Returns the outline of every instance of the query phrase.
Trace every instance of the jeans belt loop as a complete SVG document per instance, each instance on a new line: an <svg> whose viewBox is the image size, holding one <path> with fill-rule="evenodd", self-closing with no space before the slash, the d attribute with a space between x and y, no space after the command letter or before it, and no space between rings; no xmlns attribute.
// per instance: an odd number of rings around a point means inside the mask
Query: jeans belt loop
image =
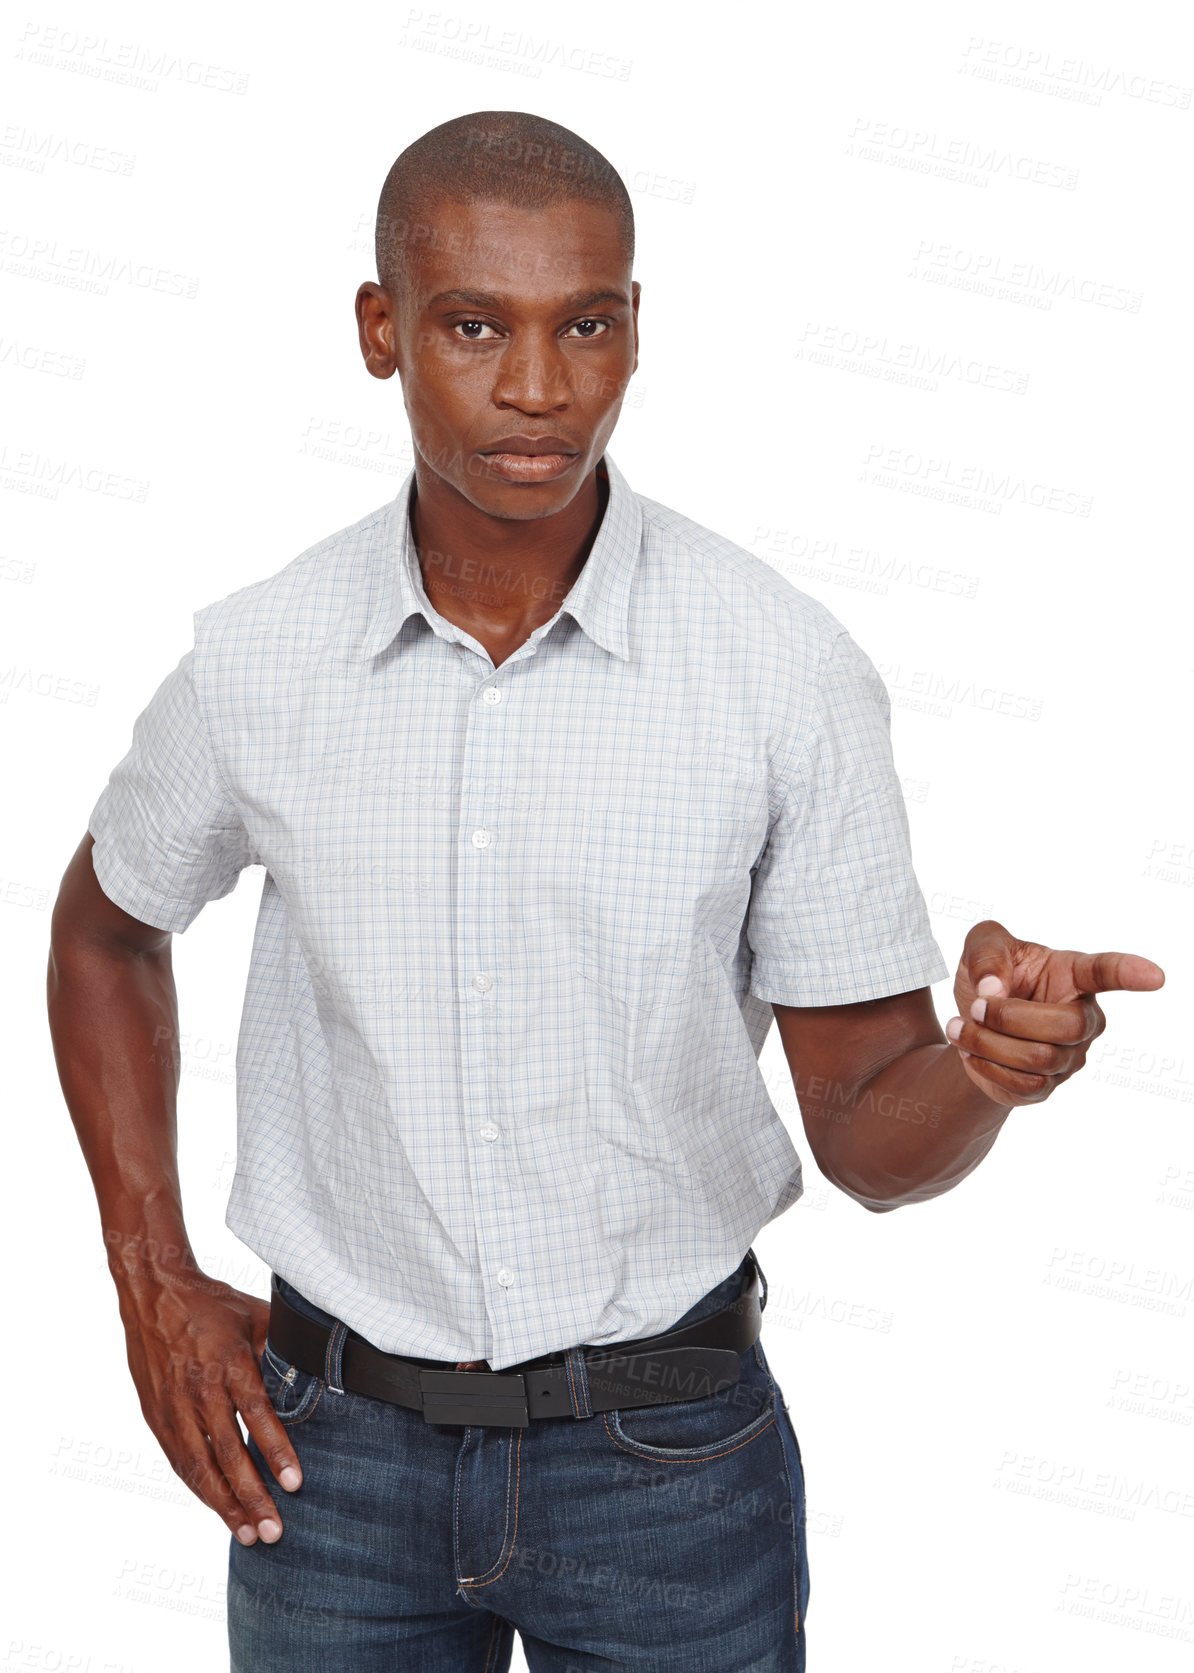
<svg viewBox="0 0 1194 1673"><path fill-rule="evenodd" d="M752 1245L749 1251L750 1256L759 1279L761 1291L759 1304L761 1313L765 1309L767 1302L767 1295L768 1289L766 1277Z"/></svg>
<svg viewBox="0 0 1194 1673"><path fill-rule="evenodd" d="M566 1351L564 1362L573 1415L577 1420L594 1416L590 1395L587 1364L583 1347L575 1346Z"/></svg>
<svg viewBox="0 0 1194 1673"><path fill-rule="evenodd" d="M338 1319L330 1331L327 1348L324 1377L330 1392L337 1395L342 1395L346 1392L341 1382L343 1349L348 1332L348 1326Z"/></svg>

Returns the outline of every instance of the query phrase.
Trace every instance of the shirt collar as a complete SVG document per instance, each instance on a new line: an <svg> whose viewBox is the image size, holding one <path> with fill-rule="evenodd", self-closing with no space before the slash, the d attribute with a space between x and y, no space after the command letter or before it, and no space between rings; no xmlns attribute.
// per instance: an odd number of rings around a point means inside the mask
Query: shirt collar
<svg viewBox="0 0 1194 1673"><path fill-rule="evenodd" d="M595 642L622 660L628 660L628 620L631 589L643 534L640 502L607 453L602 457L609 483L609 495L599 531L580 574L561 606ZM461 631L436 611L425 593L408 513L415 479L413 468L386 512L378 561L381 570L374 583L374 602L362 640L352 654L356 661L373 657L390 644L413 613L421 613L440 637L459 638ZM531 637L541 636L549 624L543 623Z"/></svg>

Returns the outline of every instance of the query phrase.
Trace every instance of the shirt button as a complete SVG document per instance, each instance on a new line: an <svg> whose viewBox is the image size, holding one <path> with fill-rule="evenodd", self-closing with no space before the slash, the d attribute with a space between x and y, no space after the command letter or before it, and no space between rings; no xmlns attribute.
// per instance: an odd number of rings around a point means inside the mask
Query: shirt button
<svg viewBox="0 0 1194 1673"><path fill-rule="evenodd" d="M471 838L472 845L477 848L484 848L490 845L492 838L492 833L487 829L483 828L479 828L472 833Z"/></svg>
<svg viewBox="0 0 1194 1673"><path fill-rule="evenodd" d="M505 1287L510 1286L514 1280L514 1274L506 1267L499 1269L496 1275L497 1281Z"/></svg>
<svg viewBox="0 0 1194 1673"><path fill-rule="evenodd" d="M497 1140L499 1136L499 1130L497 1126L492 1123L487 1123L479 1128L480 1136L486 1141L491 1143Z"/></svg>
<svg viewBox="0 0 1194 1673"><path fill-rule="evenodd" d="M486 973L477 973L472 980L472 984L476 990L483 993L489 991L493 985L493 977Z"/></svg>
<svg viewBox="0 0 1194 1673"><path fill-rule="evenodd" d="M502 689L492 684L491 686L485 687L482 694L485 701L492 705L499 704L502 700Z"/></svg>

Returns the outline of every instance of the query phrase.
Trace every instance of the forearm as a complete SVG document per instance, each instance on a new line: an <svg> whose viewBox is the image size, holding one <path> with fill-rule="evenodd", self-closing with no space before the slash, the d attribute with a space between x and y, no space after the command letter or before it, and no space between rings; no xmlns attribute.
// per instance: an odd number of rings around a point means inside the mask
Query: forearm
<svg viewBox="0 0 1194 1673"><path fill-rule="evenodd" d="M47 978L49 1025L62 1089L96 1192L108 1264L125 1307L143 1302L170 1277L197 1271L185 1229L177 1165L176 1104L179 1073L177 1000L168 950L149 956L92 939L66 937L52 943Z"/></svg>
<svg viewBox="0 0 1194 1673"><path fill-rule="evenodd" d="M952 1043L923 1044L902 1054L847 1096L833 1096L833 1089L809 1084L800 1100L807 1124L816 1120L821 1137L816 1156L823 1170L846 1192L878 1212L938 1196L964 1180L990 1150L1011 1108L991 1101L966 1075Z"/></svg>

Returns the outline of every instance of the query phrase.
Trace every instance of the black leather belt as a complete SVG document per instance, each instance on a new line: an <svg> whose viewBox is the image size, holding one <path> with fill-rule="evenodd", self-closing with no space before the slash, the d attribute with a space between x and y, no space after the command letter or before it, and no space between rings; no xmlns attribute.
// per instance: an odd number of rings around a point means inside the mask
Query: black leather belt
<svg viewBox="0 0 1194 1673"><path fill-rule="evenodd" d="M583 1346L592 1411L637 1407L708 1397L739 1382L741 1357L758 1339L766 1290L760 1300L760 1271L752 1250L748 1251L746 1276L741 1294L719 1311L686 1326L659 1335L612 1344ZM447 1424L525 1426L533 1419L574 1415L569 1372L563 1352L550 1353L498 1372L444 1370L413 1358L384 1352L350 1329L342 1348L341 1381L343 1388L420 1411L427 1422ZM330 1328L291 1307L272 1278L268 1337L279 1356L311 1375L326 1376Z"/></svg>

